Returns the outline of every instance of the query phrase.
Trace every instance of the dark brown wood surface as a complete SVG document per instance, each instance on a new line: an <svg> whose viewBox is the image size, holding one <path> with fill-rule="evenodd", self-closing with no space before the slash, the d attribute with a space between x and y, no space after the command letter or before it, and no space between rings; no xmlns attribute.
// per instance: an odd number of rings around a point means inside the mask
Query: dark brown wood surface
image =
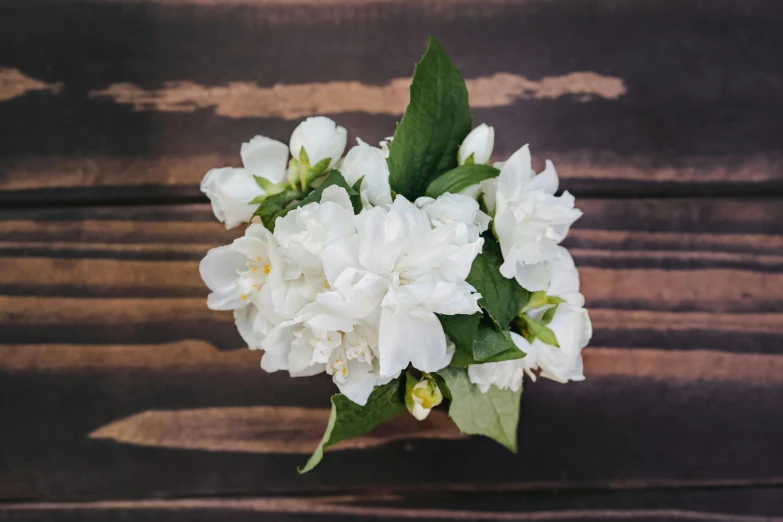
<svg viewBox="0 0 783 522"><path fill-rule="evenodd" d="M714 0L435 0L326 0L7 0L0 4L0 520L580 520L783 521L783 79L783 8L779 2ZM526 382L516 457L486 439L462 436L440 411L421 424L404 415L379 430L331 450L319 468L304 477L296 473L324 429L333 385L327 378L296 379L259 370L260 353L244 349L229 314L208 311L197 264L207 250L239 235L216 222L196 186L208 168L237 163L239 145L257 133L285 139L301 117L325 113L370 142L390 135L405 103L407 79L429 33L439 37L467 78L476 121L496 126L498 160L529 141L537 163L551 157L585 214L566 240L577 264L596 331L585 354L585 383Z"/></svg>

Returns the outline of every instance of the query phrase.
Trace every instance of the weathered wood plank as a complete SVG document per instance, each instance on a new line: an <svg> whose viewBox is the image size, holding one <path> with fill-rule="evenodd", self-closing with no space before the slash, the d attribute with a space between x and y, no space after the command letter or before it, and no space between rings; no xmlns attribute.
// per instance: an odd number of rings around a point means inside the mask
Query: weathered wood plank
<svg viewBox="0 0 783 522"><path fill-rule="evenodd" d="M529 140L539 160L549 156L558 164L564 187L581 194L685 194L706 193L763 195L783 189L783 161L776 138L783 132L783 78L775 61L783 44L778 30L783 11L776 3L659 0L655 2L518 2L390 2L322 4L279 2L44 2L46 8L15 0L0 6L0 48L4 49L3 67L27 79L0 87L6 99L0 102L0 200L6 203L144 198L199 197L195 186L208 168L238 162L238 145L257 133L287 138L296 122L287 119L318 111L337 117L350 133L375 142L391 133L404 99L404 82L429 32L440 37L473 87L476 119L496 125L498 159ZM140 46L138 34L156 34Z"/></svg>
<svg viewBox="0 0 783 522"><path fill-rule="evenodd" d="M783 302L779 290L783 285L783 208L776 201L624 200L584 200L581 205L585 214L567 240L581 270L583 289L593 314L596 342L604 346L627 347L669 346L675 349L712 348L761 353L780 353ZM101 344L159 344L200 338L224 349L242 346L233 326L230 314L210 312L203 304L207 291L198 274L198 261L210 247L227 243L241 233L241 229L227 231L214 220L207 205L182 206L8 210L0 212L0 287L0 323L4 344L72 343Z"/></svg>
<svg viewBox="0 0 783 522"><path fill-rule="evenodd" d="M367 449L332 451L317 472L299 477L293 469L304 460L305 441L317 439L315 422L280 422L305 408L314 408L313 418L322 418L334 385L326 378L292 379L282 374L265 374L252 361L258 355L246 352L215 352L207 346L189 343L166 347L70 347L71 355L61 358L67 347L0 347L2 404L4 443L0 452L0 490L2 498L121 498L156 495L275 492L319 488L335 491L374 486L410 487L411 465L416 469L417 484L440 488L470 484L483 488L498 486L523 489L629 487L681 484L779 483L782 463L777 447L783 428L776 414L782 396L781 356L661 350L592 349L586 352L587 382L563 386L549 381L527 383L519 438L520 452L517 457L481 438L454 440L451 431L428 432L435 440L412 439L394 442L388 434L408 429L401 425L364 442ZM481 455L481 459L451 460L453 454Z"/></svg>
<svg viewBox="0 0 783 522"><path fill-rule="evenodd" d="M255 520L261 515L266 520L289 522L303 520L464 520L529 521L616 520L726 522L779 522L783 508L779 488L754 487L742 489L651 491L577 492L552 492L530 493L522 491L391 491L331 496L207 498L114 500L84 502L14 503L0 506L0 519L27 520L80 520L100 522L119 519L180 521Z"/></svg>

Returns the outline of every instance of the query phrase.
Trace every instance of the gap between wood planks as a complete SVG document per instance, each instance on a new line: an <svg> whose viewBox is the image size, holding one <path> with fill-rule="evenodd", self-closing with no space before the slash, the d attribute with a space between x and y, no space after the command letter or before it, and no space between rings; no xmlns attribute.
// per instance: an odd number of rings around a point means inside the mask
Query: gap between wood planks
<svg viewBox="0 0 783 522"><path fill-rule="evenodd" d="M157 186L152 190L163 193L156 195L142 195L151 188L143 186L119 187L101 187L101 192L107 195L100 197L96 197L94 188L56 188L0 192L0 210L9 209L116 207L147 206L171 206L208 203L207 199L196 186L171 187ZM754 201L770 201L783 200L783 181L779 183L766 183L754 185L727 184L708 188L696 186L639 188L626 191L617 190L577 189L572 190L579 200L594 199L626 200L661 199L715 199L724 199Z"/></svg>
<svg viewBox="0 0 783 522"><path fill-rule="evenodd" d="M622 491L642 491L646 494L676 493L757 494L760 498L765 494L774 494L781 484L779 478L754 484L741 481L704 482L697 484L683 482L640 487L618 487L610 482L600 489L594 484L584 487L564 487L560 484L508 484L488 485L456 484L446 488L421 485L398 487L330 488L326 487L294 492L280 492L262 496L237 492L205 495L165 495L154 498L111 498L67 501L53 499L46 501L0 500L0 513L41 512L153 511L175 513L194 511L269 513L288 513L293 514L406 519L475 520L526 520L535 521L583 519L658 520L663 519L726 522L781 522L783 516L737 512L735 506L732 512L699 510L682 507L683 501L672 495L666 503L649 501L655 508L641 508L567 507L514 511L514 505L496 510L482 510L477 506L449 508L434 507L448 500L436 496L447 494L463 496L467 494L540 493L558 496L556 504L562 504L564 493L617 495ZM746 504L745 509L757 509L756 503ZM412 507L405 507L405 502L413 499Z"/></svg>

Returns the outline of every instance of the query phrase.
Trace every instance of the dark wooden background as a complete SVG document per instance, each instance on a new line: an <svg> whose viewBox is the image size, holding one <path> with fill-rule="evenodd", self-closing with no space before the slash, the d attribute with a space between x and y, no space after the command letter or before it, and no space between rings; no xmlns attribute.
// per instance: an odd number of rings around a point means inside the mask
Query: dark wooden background
<svg viewBox="0 0 783 522"><path fill-rule="evenodd" d="M0 519L17 520L471 520L664 520L742 522L783 521L783 6L780 1L732 0L227 0L4 0L0 5ZM304 477L294 472L323 433L332 385L328 379L295 380L258 369L259 354L242 349L229 314L208 311L197 265L206 250L236 237L216 223L196 186L208 168L239 162L239 144L257 133L286 139L301 117L322 111L371 143L391 134L405 99L404 85L430 34L438 36L470 83L475 120L496 126L498 160L529 141L537 161L552 158L585 214L566 241L578 264L595 328L593 343L585 352L586 382L566 385L545 381L525 387L517 456L486 439L460 437L440 413L419 426L406 417L327 455L320 467Z"/></svg>

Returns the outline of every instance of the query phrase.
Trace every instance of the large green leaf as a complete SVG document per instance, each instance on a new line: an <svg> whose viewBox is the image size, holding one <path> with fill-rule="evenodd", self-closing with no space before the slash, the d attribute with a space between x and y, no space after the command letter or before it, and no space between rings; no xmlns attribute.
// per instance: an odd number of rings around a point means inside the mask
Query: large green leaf
<svg viewBox="0 0 783 522"><path fill-rule="evenodd" d="M499 331L491 320L479 314L467 315L439 316L444 331L455 345L456 349L450 366L465 366L487 362L496 362L523 358L526 354L515 346L507 331Z"/></svg>
<svg viewBox="0 0 783 522"><path fill-rule="evenodd" d="M479 327L473 349L473 357L476 361L481 362L515 359L524 357L525 353L518 349L511 339L510 334L506 331L500 331L489 321L483 321Z"/></svg>
<svg viewBox="0 0 783 522"><path fill-rule="evenodd" d="M446 172L433 180L426 189L425 195L429 197L436 198L441 195L448 192L453 194L458 193L467 188L487 179L493 178L499 176L499 170L488 165L478 164L466 164L455 168Z"/></svg>
<svg viewBox="0 0 783 522"><path fill-rule="evenodd" d="M332 409L328 424L322 440L304 467L298 470L301 474L311 470L321 461L325 449L343 440L364 434L383 422L405 410L404 393L404 386L400 377L385 385L375 388L371 394L365 406L360 406L341 394L332 395Z"/></svg>
<svg viewBox="0 0 783 522"><path fill-rule="evenodd" d="M479 322L483 316L479 313L471 315L440 315L438 316L445 333L455 345L456 349L454 358L452 364L464 365L469 364L473 361L473 349L478 331Z"/></svg>
<svg viewBox="0 0 783 522"><path fill-rule="evenodd" d="M430 36L428 48L415 69L410 90L410 102L391 142L388 161L390 172L389 180L392 190L411 199L422 195L432 179L457 166L457 152L462 141L470 131L472 123L468 100L468 94L464 80L458 69L454 66L438 41Z"/></svg>
<svg viewBox="0 0 783 522"><path fill-rule="evenodd" d="M463 433L482 435L492 438L516 454L517 447L517 427L519 415L519 408L522 390L515 392L508 390L501 390L492 385L486 393L481 392L477 386L470 382L466 368L447 367L437 372L447 387L447 395L450 399L449 415Z"/></svg>
<svg viewBox="0 0 783 522"><path fill-rule="evenodd" d="M520 286L515 279L507 279L502 276L499 269L503 261L502 253L499 245L491 234L484 234L485 242L481 254L476 257L467 280L482 296L479 304L489 315L501 331L507 330L509 325L518 315L529 298L529 292Z"/></svg>

